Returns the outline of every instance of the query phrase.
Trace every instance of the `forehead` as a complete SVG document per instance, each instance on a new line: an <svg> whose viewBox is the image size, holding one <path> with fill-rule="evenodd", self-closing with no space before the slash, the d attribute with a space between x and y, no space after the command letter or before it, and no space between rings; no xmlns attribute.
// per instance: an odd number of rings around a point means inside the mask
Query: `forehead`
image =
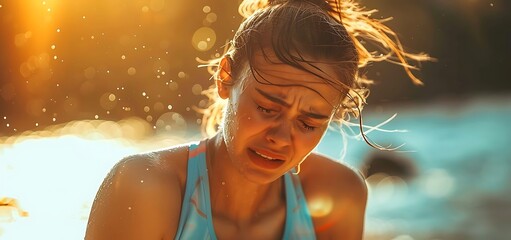
<svg viewBox="0 0 511 240"><path fill-rule="evenodd" d="M341 98L341 92L329 84L328 81L334 81L336 77L336 73L332 67L320 62L312 63L300 63L301 66L308 70L308 71L283 63L278 59L272 51L265 51L265 54L259 51L253 55L251 67L253 70L251 79L254 80L255 84L266 89L270 89L273 91L280 92L284 95L293 92L298 94L303 93L304 96L315 97L319 97L326 101L331 106L337 106Z"/></svg>

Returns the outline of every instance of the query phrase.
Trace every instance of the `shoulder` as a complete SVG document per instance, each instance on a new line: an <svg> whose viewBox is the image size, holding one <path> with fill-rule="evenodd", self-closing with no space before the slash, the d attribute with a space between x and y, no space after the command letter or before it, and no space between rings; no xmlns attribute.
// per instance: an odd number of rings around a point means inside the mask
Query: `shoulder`
<svg viewBox="0 0 511 240"><path fill-rule="evenodd" d="M128 156L117 163L103 181L94 201L89 219L86 235L86 239L165 239L174 237L179 218L182 196L184 192L186 173L187 145L169 149Z"/></svg>
<svg viewBox="0 0 511 240"><path fill-rule="evenodd" d="M326 191L330 195L341 195L343 200L364 200L367 195L367 190L365 180L359 171L342 163L333 160L325 156L313 153L303 163L301 167L302 171L299 175L301 179L304 190L313 193Z"/></svg>
<svg viewBox="0 0 511 240"><path fill-rule="evenodd" d="M365 180L361 174L355 169L321 155L315 154L311 154L308 158L302 165L303 177L301 172L300 174L303 188L312 217L318 238L355 239L362 239L365 210L367 199L367 189Z"/></svg>

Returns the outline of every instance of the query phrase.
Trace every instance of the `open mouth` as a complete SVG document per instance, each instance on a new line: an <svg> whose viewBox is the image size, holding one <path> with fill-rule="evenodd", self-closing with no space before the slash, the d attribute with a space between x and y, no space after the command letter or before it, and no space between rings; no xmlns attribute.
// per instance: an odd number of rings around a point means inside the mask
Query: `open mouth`
<svg viewBox="0 0 511 240"><path fill-rule="evenodd" d="M270 157L263 154L259 152L255 151L254 151L256 154L260 156L269 160L279 161L283 161L282 160L275 158Z"/></svg>
<svg viewBox="0 0 511 240"><path fill-rule="evenodd" d="M263 168L268 169L274 169L280 167L285 161L281 159L273 157L274 156L269 156L260 152L250 149L249 150L249 159L256 165Z"/></svg>

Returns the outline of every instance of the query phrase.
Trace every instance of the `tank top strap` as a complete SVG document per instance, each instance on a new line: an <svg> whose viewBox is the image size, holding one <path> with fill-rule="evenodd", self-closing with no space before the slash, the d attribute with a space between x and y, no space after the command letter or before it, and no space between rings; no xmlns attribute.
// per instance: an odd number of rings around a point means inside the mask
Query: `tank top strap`
<svg viewBox="0 0 511 240"><path fill-rule="evenodd" d="M306 240L311 239L316 239L314 228L303 191L301 185L299 177L288 172L284 176L286 196L286 221L283 239L302 239Z"/></svg>
<svg viewBox="0 0 511 240"><path fill-rule="evenodd" d="M185 194L182 204L179 224L175 239L216 239L213 226L212 219L209 188L206 161L206 143L205 140L198 143L194 143L190 144L189 149L187 168L187 176Z"/></svg>
<svg viewBox="0 0 511 240"><path fill-rule="evenodd" d="M209 180L206 162L206 144L205 140L199 143L194 143L190 144L187 170L187 176L185 194L182 204L179 225L175 239L216 239L212 218L210 198ZM315 239L315 234L313 225L300 182L299 177L287 172L284 176L284 180L286 200L286 218L283 239Z"/></svg>

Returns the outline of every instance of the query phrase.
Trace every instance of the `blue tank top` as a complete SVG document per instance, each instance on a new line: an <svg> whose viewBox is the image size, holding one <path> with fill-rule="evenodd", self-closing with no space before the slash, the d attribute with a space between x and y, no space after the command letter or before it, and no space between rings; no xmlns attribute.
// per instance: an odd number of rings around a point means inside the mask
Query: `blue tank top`
<svg viewBox="0 0 511 240"><path fill-rule="evenodd" d="M190 145L189 150L189 155L185 195L183 200L178 230L175 239L216 239L212 218L210 202L209 181L206 164L206 147L205 140L198 144L196 143ZM284 175L286 198L286 216L284 234L282 239L315 239L315 234L313 224L307 206L298 176L293 175L289 172Z"/></svg>

